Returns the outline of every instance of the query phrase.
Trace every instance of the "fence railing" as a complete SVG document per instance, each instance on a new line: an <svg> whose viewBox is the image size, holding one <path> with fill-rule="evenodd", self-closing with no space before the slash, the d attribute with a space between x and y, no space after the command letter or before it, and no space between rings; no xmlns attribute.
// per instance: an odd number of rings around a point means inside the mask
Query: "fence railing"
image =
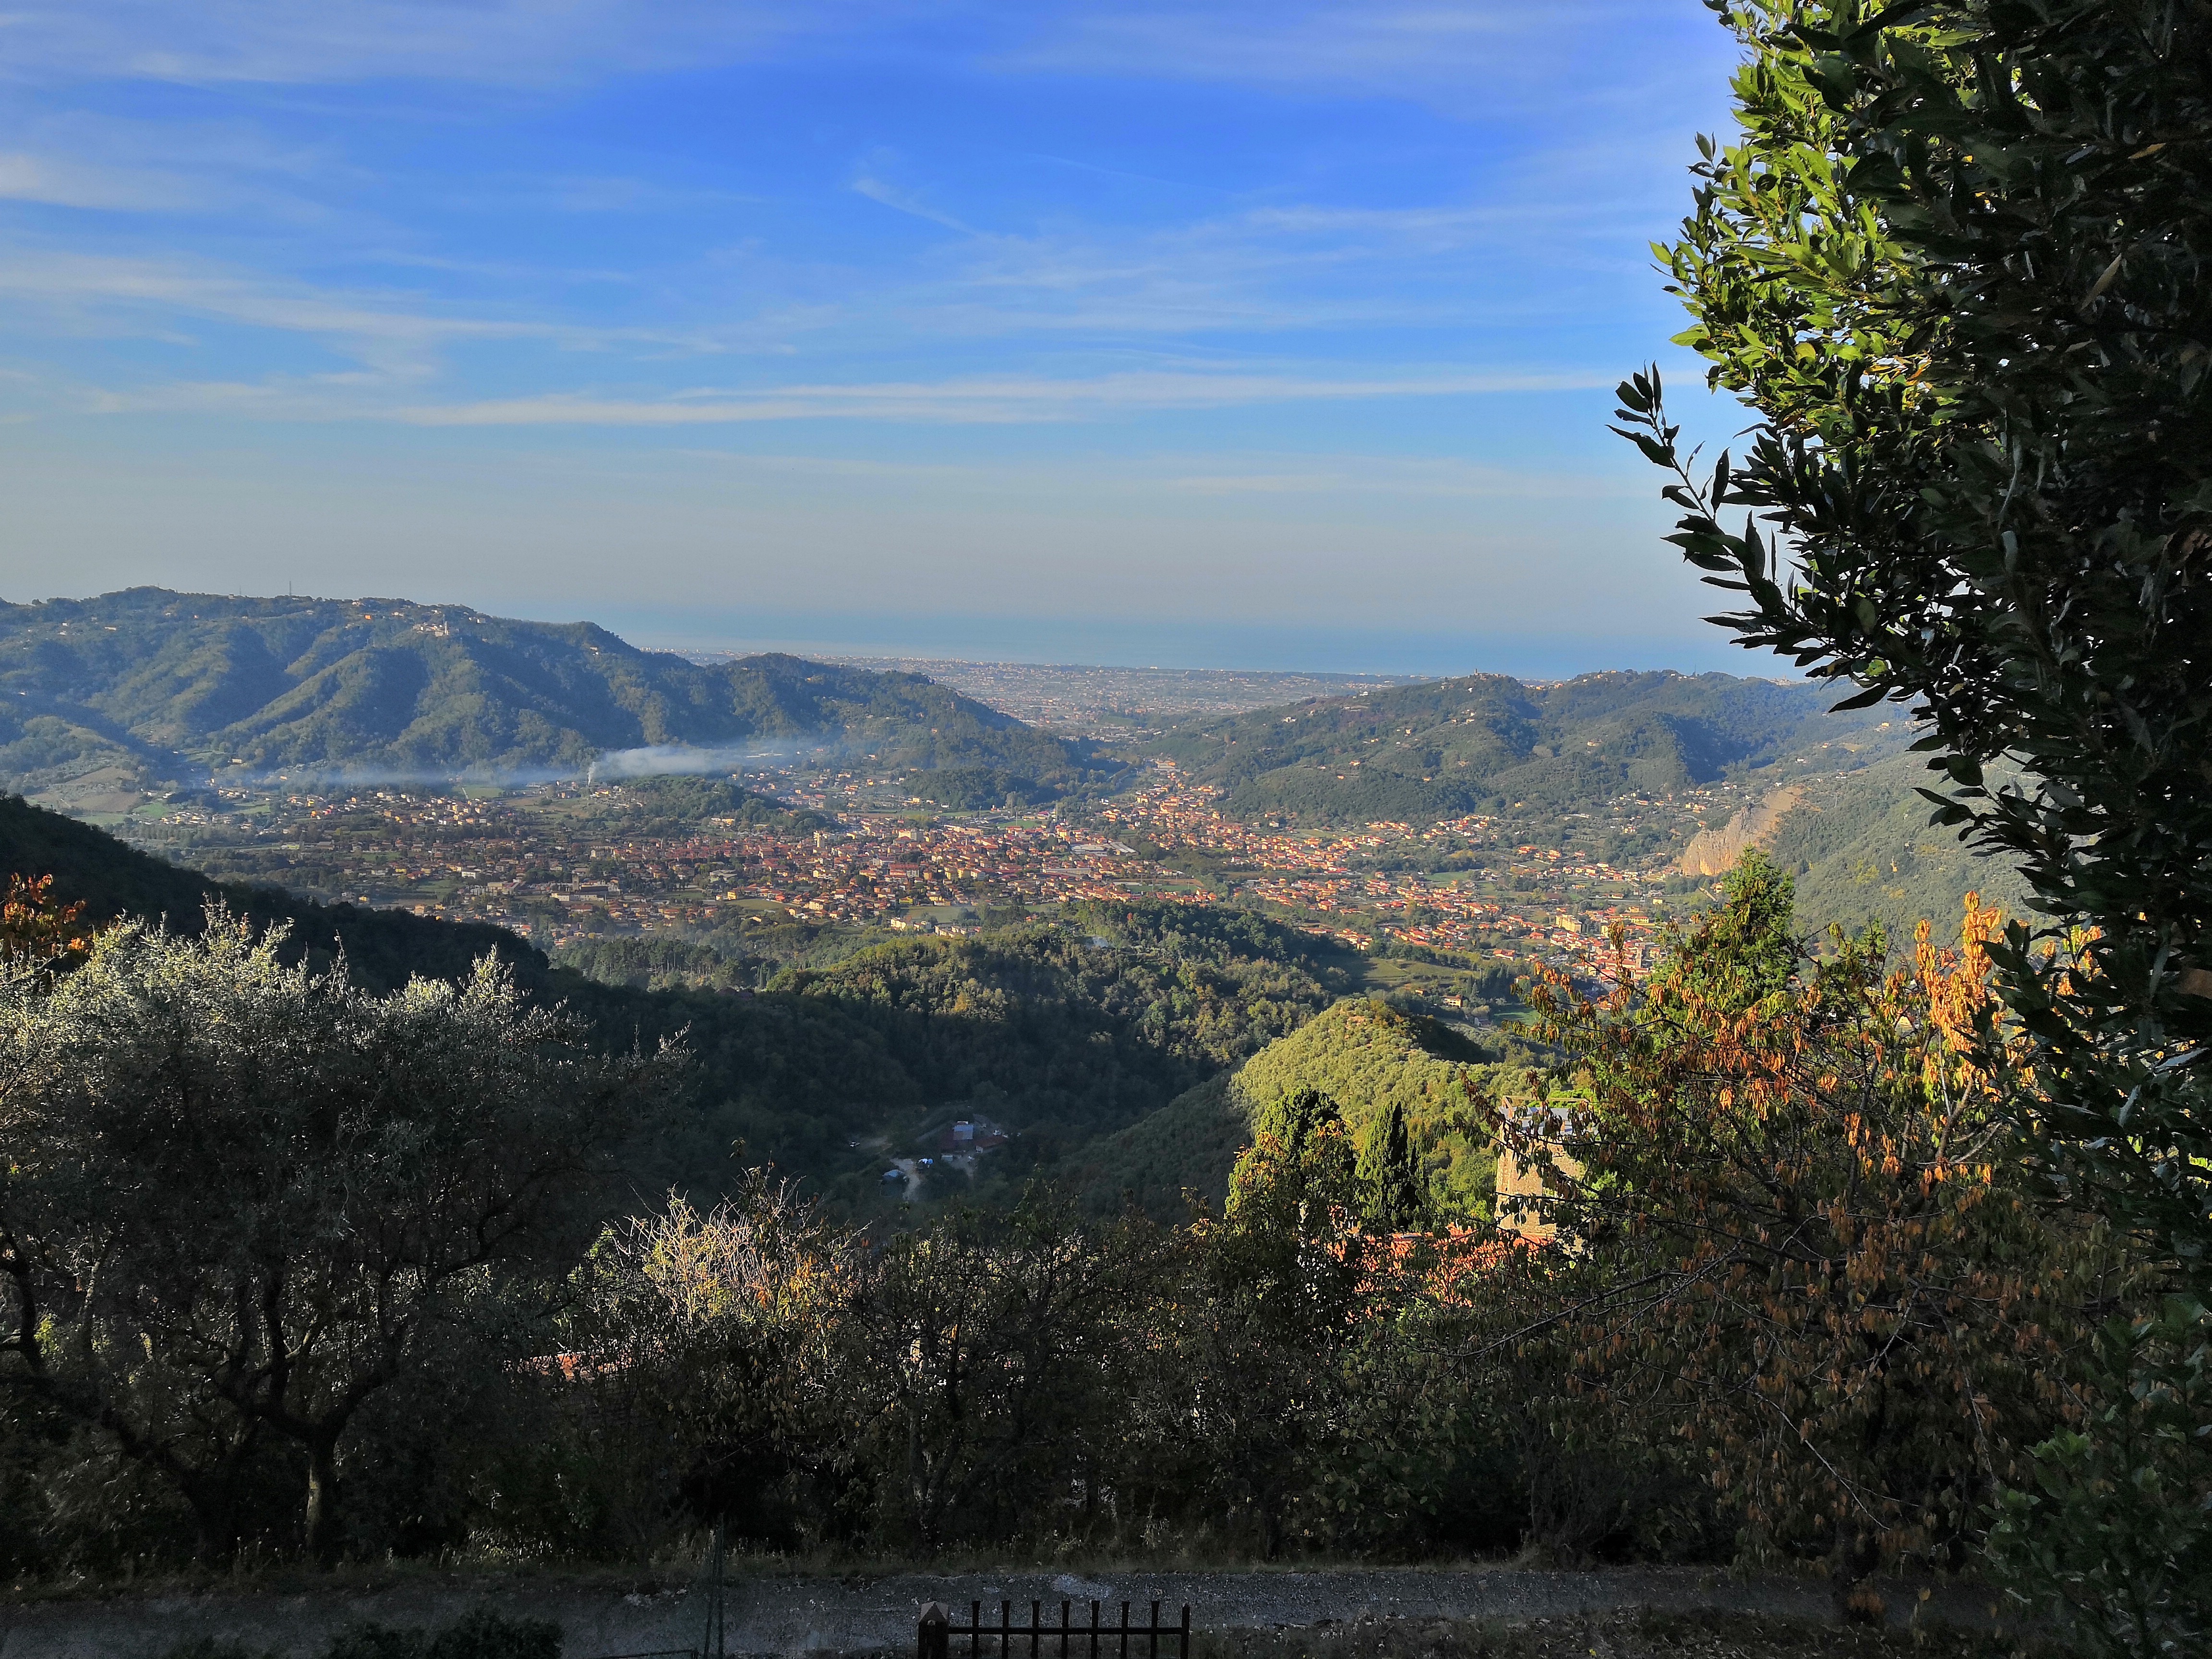
<svg viewBox="0 0 2212 1659"><path fill-rule="evenodd" d="M1061 1601L1056 1626L1044 1620L1042 1601L1032 1601L1028 1622L1016 1625L1012 1617L1012 1602L1001 1601L998 1623L986 1623L981 1601L972 1602L968 1622L959 1624L942 1604L933 1602L922 1610L917 1626L917 1659L953 1659L955 1644L964 1638L966 1659L1017 1659L1018 1644L1026 1644L1026 1659L1131 1659L1131 1640L1136 1638L1146 1644L1144 1659L1159 1659L1162 1637L1176 1640L1176 1659L1190 1659L1190 1608L1183 1605L1179 1625L1160 1623L1161 1601L1152 1601L1148 1622L1132 1626L1129 1601L1121 1602L1118 1625L1102 1621L1102 1603L1091 1601L1087 1626L1072 1618L1073 1602Z"/></svg>

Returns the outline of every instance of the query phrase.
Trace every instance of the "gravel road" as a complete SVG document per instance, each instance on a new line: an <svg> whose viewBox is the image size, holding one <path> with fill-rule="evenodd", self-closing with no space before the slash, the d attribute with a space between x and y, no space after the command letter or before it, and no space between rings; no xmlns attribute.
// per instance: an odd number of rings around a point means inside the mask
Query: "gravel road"
<svg viewBox="0 0 2212 1659"><path fill-rule="evenodd" d="M1169 1623L1188 1602L1196 1629L1308 1626L1374 1618L1526 1619L1644 1608L1750 1613L1820 1620L1830 1613L1826 1587L1814 1581L1772 1577L1735 1578L1708 1571L1648 1567L1584 1571L1536 1571L1501 1566L1479 1569L1125 1573L1093 1577L1027 1574L732 1580L725 1601L728 1651L733 1655L912 1653L918 1611L931 1600L945 1602L964 1617L970 1603L1012 1601L1022 1620L1034 1599L1054 1618L1063 1598L1076 1603L1074 1617L1087 1626L1089 1601L1100 1601L1109 1625L1129 1601L1132 1623L1142 1623L1157 1598ZM407 1626L441 1625L481 1602L507 1613L561 1620L568 1659L601 1659L694 1648L701 1638L707 1600L695 1587L653 1590L456 1580L449 1588L415 1580L388 1589L347 1594L136 1595L0 1606L0 1659L155 1659L180 1640L201 1635L231 1638L287 1656L313 1656L338 1627L362 1619ZM1952 1624L1978 1624L1990 1615L1989 1598L1954 1587L1934 1595L1929 1610ZM1903 1589L1890 1597L1893 1618L1902 1620L1918 1595Z"/></svg>

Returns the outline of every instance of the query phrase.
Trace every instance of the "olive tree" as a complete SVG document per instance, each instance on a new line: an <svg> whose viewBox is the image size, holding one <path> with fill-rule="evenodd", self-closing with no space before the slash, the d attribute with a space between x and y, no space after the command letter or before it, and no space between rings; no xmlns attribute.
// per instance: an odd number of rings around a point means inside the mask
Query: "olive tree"
<svg viewBox="0 0 2212 1659"><path fill-rule="evenodd" d="M239 1536L239 1476L256 1454L275 1445L305 1473L304 1542L321 1559L343 1547L341 1484L348 1437L368 1401L429 1364L505 1280L571 1261L588 1238L586 1197L677 1063L675 1053L611 1058L589 1048L579 1022L528 1003L489 957L464 983L418 980L386 996L366 994L343 972L283 965L280 931L260 934L216 909L197 939L126 924L94 939L82 965L55 980L21 975L0 987L0 1314L7 1322L0 1381L107 1433L122 1451L173 1480L198 1517L203 1553L221 1555Z"/></svg>
<svg viewBox="0 0 2212 1659"><path fill-rule="evenodd" d="M630 1534L621 1540L634 1548L650 1542L676 1518L726 1520L762 1542L787 1543L800 1516L793 1490L834 1489L852 1437L854 1401L840 1368L845 1322L869 1261L866 1240L763 1169L744 1170L730 1197L704 1214L676 1193L659 1213L630 1218L605 1231L578 1274L577 1346L571 1362L601 1408L589 1419L593 1474L608 1492L599 1511Z"/></svg>
<svg viewBox="0 0 2212 1659"><path fill-rule="evenodd" d="M1062 1494L1080 1491L1084 1520L1095 1508L1102 1478L1110 1480L1131 1392L1129 1373L1147 1351L1146 1315L1157 1307L1166 1240L1138 1220L1085 1227L1043 1193L1033 1191L1004 1216L958 1208L884 1243L861 1275L842 1330L843 1371L853 1407L852 1452L874 1485L880 1517L894 1534L935 1553L963 1532L1004 1538L1040 1511L1054 1519Z"/></svg>

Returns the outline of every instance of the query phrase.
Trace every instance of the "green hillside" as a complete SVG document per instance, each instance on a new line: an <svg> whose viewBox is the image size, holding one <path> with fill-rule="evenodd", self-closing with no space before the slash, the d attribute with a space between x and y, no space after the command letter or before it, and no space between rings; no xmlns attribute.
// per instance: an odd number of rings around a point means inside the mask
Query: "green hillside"
<svg viewBox="0 0 2212 1659"><path fill-rule="evenodd" d="M839 745L885 769L994 768L1025 789L1064 785L1097 769L1089 746L1042 732L915 674L877 672L767 654L702 667L675 654L641 651L595 625L515 622L454 606L375 599L354 601L190 595L143 587L87 599L0 605L0 775L30 790L105 769L137 780L179 780L204 773L295 771L434 777L580 774L596 757L657 747L743 750Z"/></svg>
<svg viewBox="0 0 2212 1659"><path fill-rule="evenodd" d="M1851 773L1808 780L1802 799L1778 823L1769 844L1770 855L1795 875L1799 925L1821 930L1836 922L1853 930L1878 921L1887 930L1893 945L1908 945L1915 922L1927 917L1939 942L1955 942L1966 892L1972 890L2014 915L2027 915L2027 887L2014 867L1976 855L1959 843L1954 832L1929 825L1929 805L1915 790L1930 781L1921 756L1899 754Z"/></svg>
<svg viewBox="0 0 2212 1659"><path fill-rule="evenodd" d="M1880 709L1831 716L1832 689L1716 674L1604 672L1542 687L1496 676L1479 676L1318 701L1177 727L1156 746L1199 780L1228 788L1228 807L1243 817L1293 816L1315 823L1425 822L1519 805L1549 812L1584 808L1626 792L1670 792L1709 781L1734 768L1765 766L1889 717Z"/></svg>
<svg viewBox="0 0 2212 1659"><path fill-rule="evenodd" d="M1132 1201L1155 1216L1176 1215L1187 1188L1218 1206L1237 1155L1249 1143L1254 1114L1265 1104L1310 1086L1331 1097L1340 1106L1363 1154L1370 1150L1395 1105L1403 1110L1444 1214L1458 1219L1487 1216L1495 1177L1495 1158L1481 1094L1467 1087L1497 1064L1499 1057L1436 1021L1363 999L1338 1003L1261 1050L1233 1073L1214 1078L1086 1151L1085 1180L1097 1202Z"/></svg>

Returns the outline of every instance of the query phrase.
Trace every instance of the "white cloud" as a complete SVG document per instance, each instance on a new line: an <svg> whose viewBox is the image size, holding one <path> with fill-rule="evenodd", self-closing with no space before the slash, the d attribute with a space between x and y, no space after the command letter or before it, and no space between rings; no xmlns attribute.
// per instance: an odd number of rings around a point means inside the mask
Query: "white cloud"
<svg viewBox="0 0 2212 1659"><path fill-rule="evenodd" d="M31 252L0 261L0 295L43 308L87 332L103 330L179 340L175 319L197 318L312 337L386 376L418 381L436 374L444 348L466 342L536 341L565 350L599 350L618 345L657 352L713 353L744 349L744 330L734 325L718 332L591 326L539 319L495 318L439 310L420 295L332 289L173 259Z"/></svg>
<svg viewBox="0 0 2212 1659"><path fill-rule="evenodd" d="M924 220L969 235L975 234L970 226L876 177L863 173L854 179L851 187L855 192L902 214Z"/></svg>
<svg viewBox="0 0 2212 1659"><path fill-rule="evenodd" d="M1237 83L1290 91L1420 100L1472 115L1571 104L1617 98L1620 88L1589 69L1628 40L1649 40L1655 0L1194 0L994 8L922 0L207 0L189 8L167 0L21 0L0 15L0 80L40 82L110 79L289 87L389 82L538 89L596 83L615 76L860 50L911 50L1006 75L1048 74ZM1720 35L1690 0L1679 0L1684 32Z"/></svg>
<svg viewBox="0 0 2212 1659"><path fill-rule="evenodd" d="M536 323L444 316L404 308L392 297L335 293L159 258L137 259L90 254L25 254L0 264L0 295L72 316L82 325L116 324L133 314L159 318L158 331L173 337L173 319L180 315L315 337L390 374L417 378L432 372L435 349L459 340L572 337L577 331Z"/></svg>
<svg viewBox="0 0 2212 1659"><path fill-rule="evenodd" d="M903 286L876 289L876 305L932 331L987 337L1028 332L1182 335L1343 328L1371 325L1452 326L1580 313L1587 298L1571 283L1496 280L1498 267L1567 266L1587 251L1641 248L1648 231L1639 204L1585 187L1528 192L1382 210L1310 202L1258 205L1144 228L1056 225L1028 233L971 232L924 253L919 274ZM951 211L914 207L910 195L893 204L965 232L969 228Z"/></svg>
<svg viewBox="0 0 2212 1659"><path fill-rule="evenodd" d="M929 382L790 386L738 396L706 392L671 398L619 399L564 394L396 408L385 416L425 426L686 426L827 418L966 423L1069 421L1135 411L1210 409L1286 402L1463 396L1594 388L1612 384L1616 375L1543 372L1400 375L1385 378L1339 378L1229 373L1133 372L1081 379L1004 376Z"/></svg>
<svg viewBox="0 0 2212 1659"><path fill-rule="evenodd" d="M198 83L253 82L293 85L398 79L531 87L747 58L795 35L836 26L848 8L823 0L802 6L720 0L208 0L185 8L161 0L105 0L104 3L50 4L32 1L0 15L0 70L12 78L125 78Z"/></svg>
<svg viewBox="0 0 2212 1659"><path fill-rule="evenodd" d="M1263 497L1385 495L1401 501L1407 498L1552 501L1626 494L1641 501L1650 494L1641 479L1632 478L1627 485L1608 476L1562 474L1540 469L1520 469L1454 460L1414 460L1398 458L1360 456L1284 461L1235 471L1170 474L1160 480L1160 487L1188 495Z"/></svg>
<svg viewBox="0 0 2212 1659"><path fill-rule="evenodd" d="M734 191L623 176L567 176L492 182L492 188L472 191L463 199L479 202L495 201L503 208L546 207L562 212L605 214L687 212L760 201L760 198Z"/></svg>
<svg viewBox="0 0 2212 1659"><path fill-rule="evenodd" d="M705 448L667 452L798 489L815 483L849 501L856 487L879 485L902 493L928 492L1066 502L1090 497L1157 501L1161 495L1328 499L1384 496L1394 501L1468 500L1547 501L1606 497L1645 501L1651 494L1642 477L1616 469L1565 472L1543 467L1515 467L1447 459L1417 459L1363 453L1087 455L1076 461L927 463Z"/></svg>
<svg viewBox="0 0 2212 1659"><path fill-rule="evenodd" d="M1411 371L1382 378L1283 374L1151 371L1078 378L1003 376L897 383L788 385L740 393L709 389L654 397L622 398L561 392L447 403L396 402L394 381L376 374L277 376L258 381L174 381L129 389L76 389L67 401L94 414L206 413L250 418L325 422L365 420L433 428L683 428L823 420L967 425L1079 422L1155 411L1210 410L1288 403L1486 396L1594 389L1613 384L1613 374L1537 371L1442 374ZM1183 486L1200 493L1296 488L1295 483L1223 477Z"/></svg>
<svg viewBox="0 0 2212 1659"><path fill-rule="evenodd" d="M203 194L196 185L172 173L109 167L77 160L18 152L0 153L0 199L86 209L170 212L186 210L200 205Z"/></svg>
<svg viewBox="0 0 2212 1659"><path fill-rule="evenodd" d="M1003 69L1243 83L1284 88L1422 99L1477 113L1520 101L1540 85L1557 91L1559 68L1601 47L1622 21L1648 19L1653 0L1465 0L1455 4L1327 3L1298 5L1255 0L1191 0L1171 7L1073 8L1046 22L1031 40L994 60Z"/></svg>

